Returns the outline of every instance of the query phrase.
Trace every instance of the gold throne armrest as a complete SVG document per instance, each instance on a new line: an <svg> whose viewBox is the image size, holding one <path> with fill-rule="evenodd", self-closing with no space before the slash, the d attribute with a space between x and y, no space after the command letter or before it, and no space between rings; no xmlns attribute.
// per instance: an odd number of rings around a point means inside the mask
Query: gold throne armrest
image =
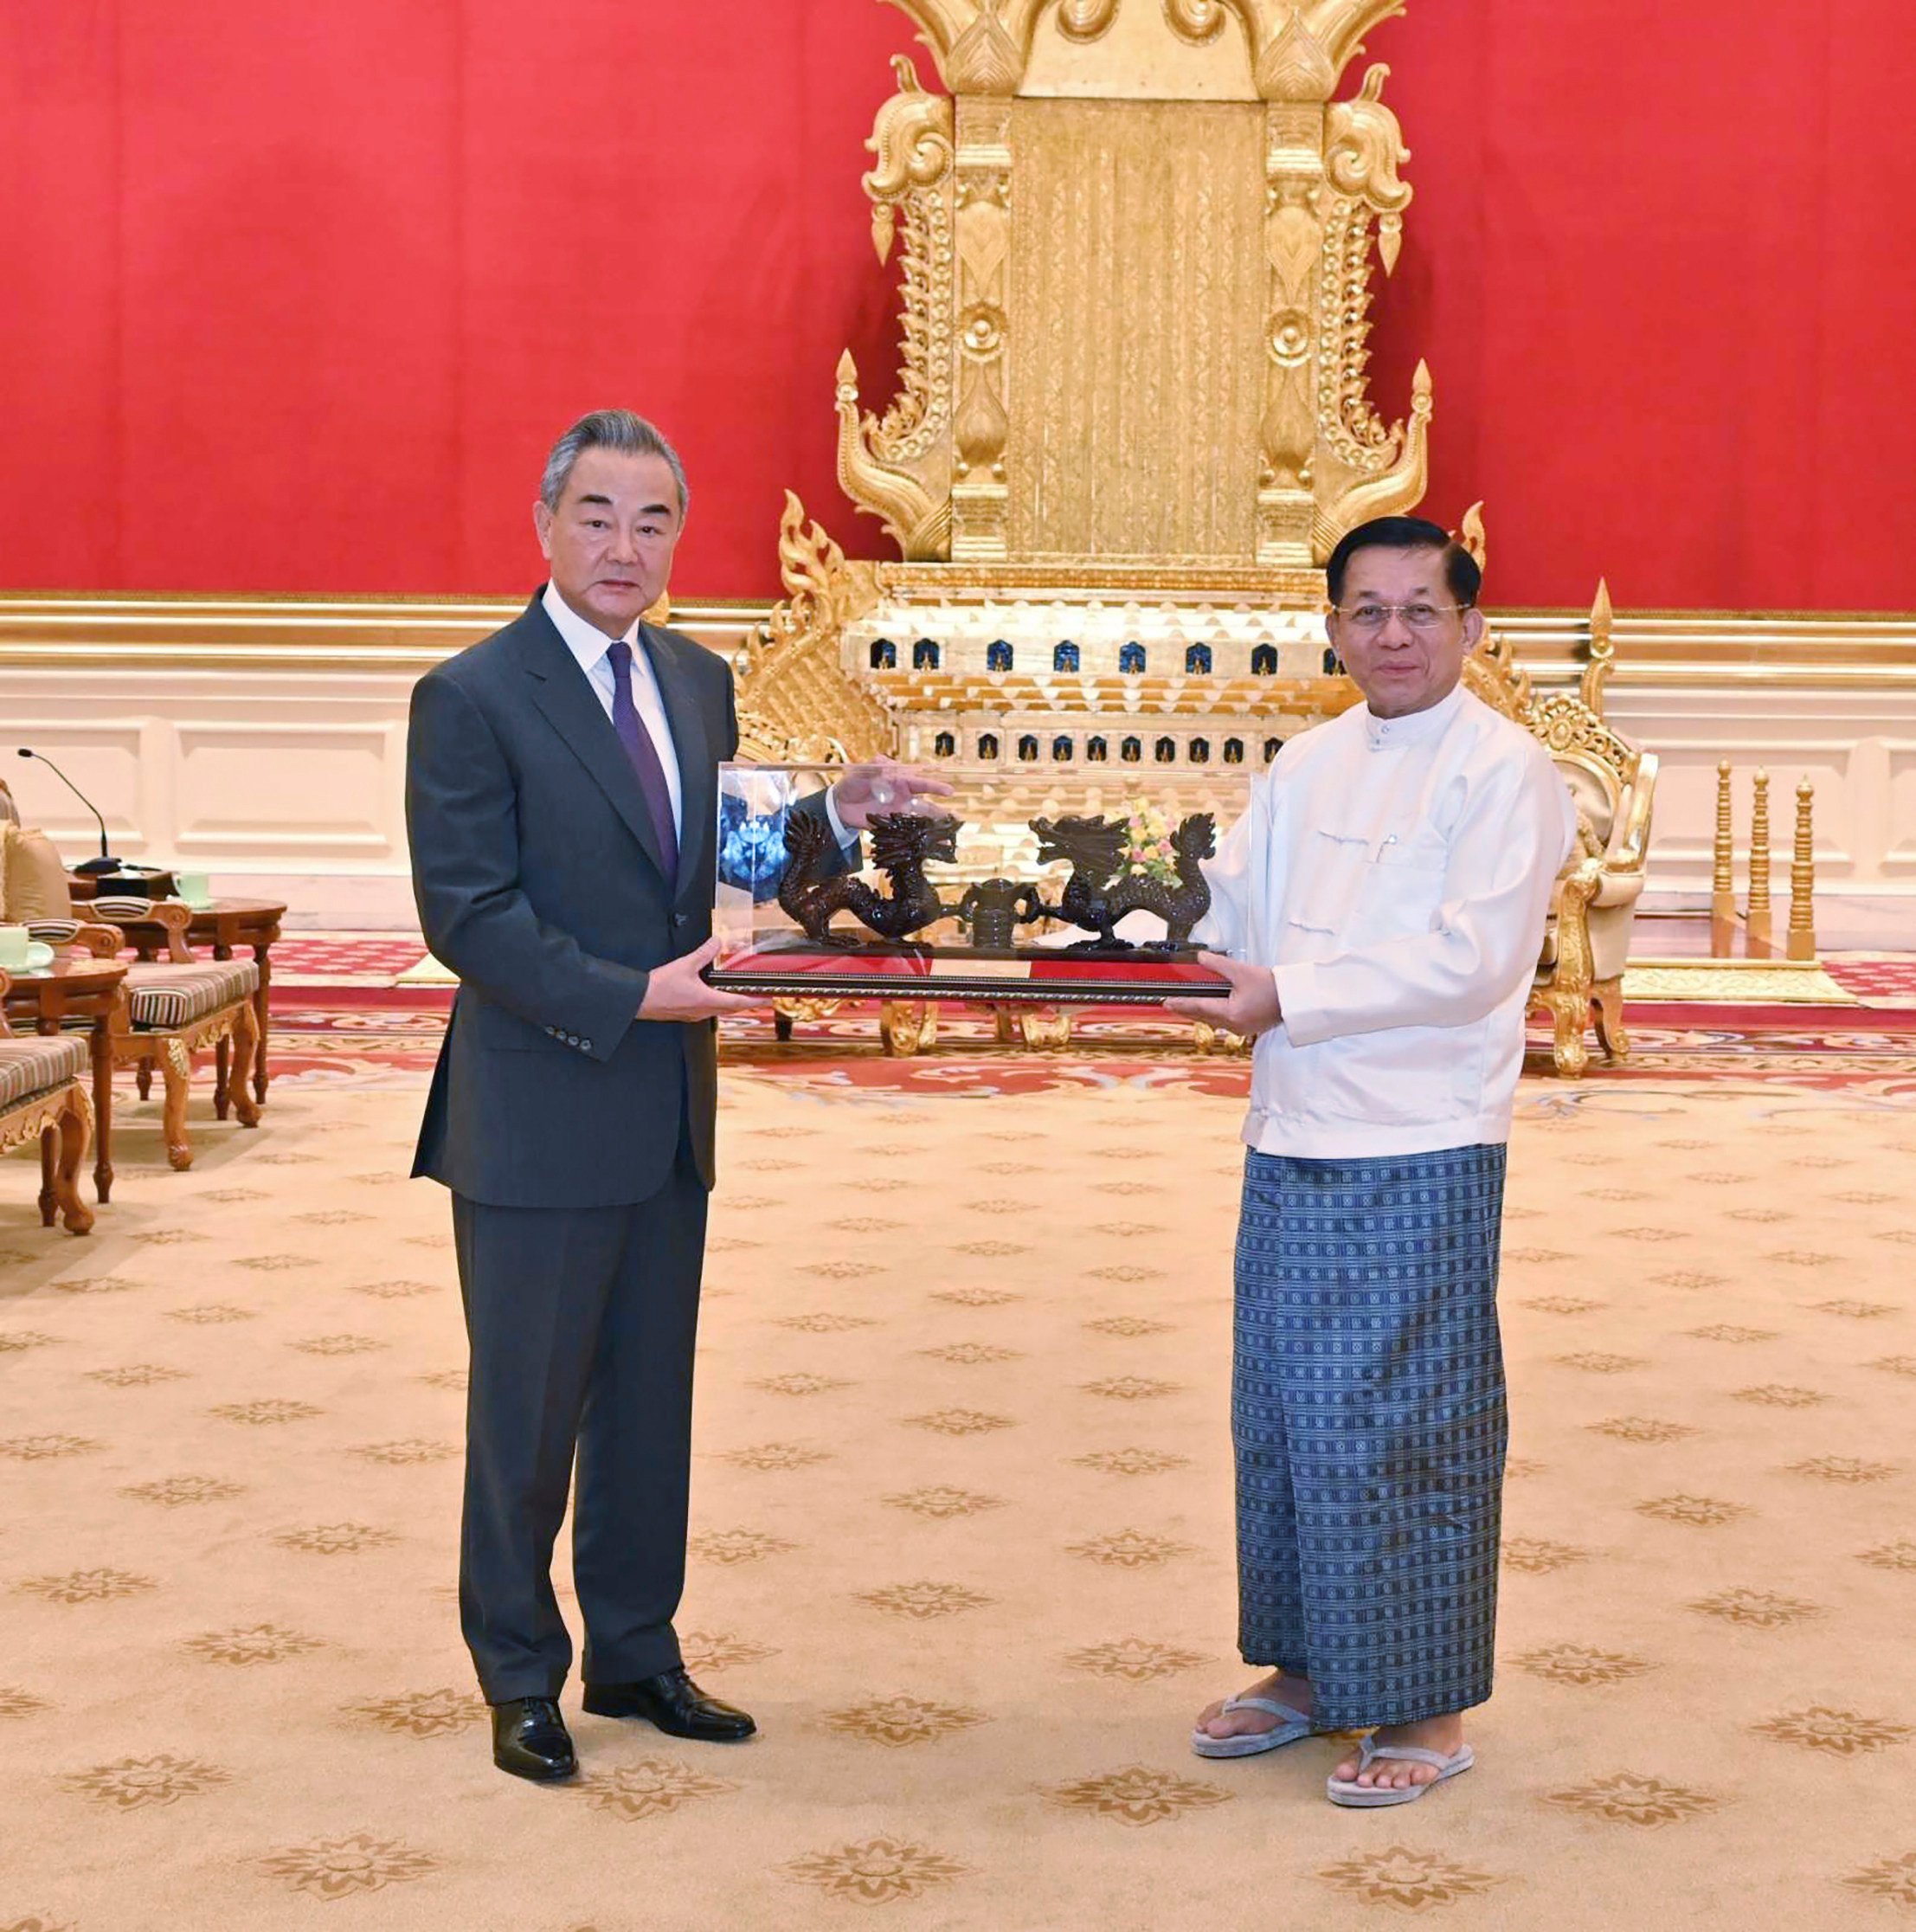
<svg viewBox="0 0 1916 1932"><path fill-rule="evenodd" d="M1615 662L1608 590L1601 586L1591 614L1591 650L1578 691L1535 699L1526 690L1519 717L1550 750L1578 805L1579 843L1559 879L1530 1002L1548 1014L1553 1025L1553 1059L1560 1073L1578 1076L1588 1064L1585 1031L1593 1020L1600 1046L1611 1062L1628 1057L1622 991L1635 911L1643 892L1658 768L1656 755L1630 744L1604 717L1603 690Z"/></svg>

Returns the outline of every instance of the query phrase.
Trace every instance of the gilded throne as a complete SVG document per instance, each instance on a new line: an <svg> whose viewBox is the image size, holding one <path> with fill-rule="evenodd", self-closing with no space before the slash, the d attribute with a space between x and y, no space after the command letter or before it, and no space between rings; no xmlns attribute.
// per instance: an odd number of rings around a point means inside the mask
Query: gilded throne
<svg viewBox="0 0 1916 1932"><path fill-rule="evenodd" d="M1553 1024L1553 1061L1563 1074L1579 1076L1589 1063L1585 1034L1592 1023L1605 1056L1621 1059L1630 1050L1623 1008L1623 983L1636 905L1643 891L1658 764L1656 753L1630 745L1604 718L1604 690L1615 666L1611 609L1606 586L1600 586L1591 613L1590 653L1577 690L1538 697L1504 642L1490 635L1465 665L1466 685L1478 696L1531 731L1548 749L1577 805L1580 843L1558 879L1530 1001Z"/></svg>
<svg viewBox="0 0 1916 1932"><path fill-rule="evenodd" d="M1408 155L1379 63L1343 91L1364 36L1404 0L890 0L916 23L946 91L928 89L909 58L896 61L897 92L878 109L865 181L878 259L901 255L902 335L897 392L881 415L865 409L850 354L837 368L838 478L898 547L897 562L855 561L788 495L779 546L786 596L738 658L744 755L802 761L884 751L952 770L990 798L1004 825L1078 808L1113 730L1143 731L1185 774L1230 778L1356 699L1324 636L1322 561L1354 524L1414 507L1424 493L1434 385L1420 362L1402 418L1379 413L1366 376L1374 267L1394 269L1412 190L1398 173ZM1622 1052L1621 969L1654 772L1600 722L1607 655L1584 679L1584 697L1535 699L1513 665L1480 687L1550 738L1604 851L1566 873L1536 996L1555 1018L1559 1066L1582 1069L1584 1020L1594 1001L1605 1046ZM931 1008L918 1025L887 1014L887 1043L929 1039ZM1559 706L1575 704L1597 726L1572 731Z"/></svg>

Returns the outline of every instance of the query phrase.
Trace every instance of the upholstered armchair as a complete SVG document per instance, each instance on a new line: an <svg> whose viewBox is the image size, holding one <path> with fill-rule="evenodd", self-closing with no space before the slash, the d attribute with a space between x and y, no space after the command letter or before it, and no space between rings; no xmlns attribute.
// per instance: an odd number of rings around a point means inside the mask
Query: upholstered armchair
<svg viewBox="0 0 1916 1932"><path fill-rule="evenodd" d="M61 950L76 945L96 956L109 956L119 945L118 933L92 923L90 905L86 918L78 916L62 860L50 839L41 830L23 827L3 781L0 781L0 924L26 925L32 937Z"/></svg>
<svg viewBox="0 0 1916 1932"><path fill-rule="evenodd" d="M39 1204L43 1226L51 1227L58 1216L74 1234L87 1234L95 1218L79 1194L79 1177L92 1134L93 1106L87 1083L90 1066L85 1040L74 1034L14 1036L6 1017L4 996L11 981L5 970L0 968L0 1153L33 1139L40 1142L42 1168Z"/></svg>
<svg viewBox="0 0 1916 1932"><path fill-rule="evenodd" d="M245 1129L257 1126L260 1113L248 1079L259 1039L254 1000L260 970L253 961L196 960L185 939L191 911L179 901L106 898L89 903L94 924L86 929L97 949L118 953L125 943L113 919L136 919L164 925L168 932L167 958L129 966L125 998L111 1034L113 1064L135 1068L144 1098L157 1066L164 1083L163 1128L170 1163L177 1171L188 1169L194 1159L185 1119L194 1055L228 1039L233 1043L230 1066L219 1071L213 1097L216 1117L224 1121L230 1109Z"/></svg>
<svg viewBox="0 0 1916 1932"><path fill-rule="evenodd" d="M1531 1007L1547 1013L1553 1024L1553 1058L1559 1072L1580 1076L1589 1062L1585 1033L1592 1020L1605 1057L1620 1060L1630 1051L1623 1005L1623 984L1635 908L1643 887L1657 769L1656 754L1630 745L1604 718L1603 691L1615 664L1608 589L1600 587L1591 614L1591 652L1577 691L1536 698L1505 641L1488 638L1466 664L1466 680L1475 693L1533 731L1548 749L1576 801L1579 843L1559 879L1533 988Z"/></svg>

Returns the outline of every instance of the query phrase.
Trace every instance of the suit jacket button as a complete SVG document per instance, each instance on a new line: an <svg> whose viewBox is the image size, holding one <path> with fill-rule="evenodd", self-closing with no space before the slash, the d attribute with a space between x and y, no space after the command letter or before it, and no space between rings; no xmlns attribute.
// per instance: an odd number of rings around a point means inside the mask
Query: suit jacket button
<svg viewBox="0 0 1916 1932"><path fill-rule="evenodd" d="M585 1040L581 1042L582 1049L590 1053L593 1045L589 1040Z"/></svg>

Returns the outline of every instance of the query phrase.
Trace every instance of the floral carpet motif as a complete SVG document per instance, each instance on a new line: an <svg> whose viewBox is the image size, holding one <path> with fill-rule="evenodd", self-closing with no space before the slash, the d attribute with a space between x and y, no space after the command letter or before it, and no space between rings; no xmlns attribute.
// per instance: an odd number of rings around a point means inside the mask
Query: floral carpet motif
<svg viewBox="0 0 1916 1932"><path fill-rule="evenodd" d="M222 1767L162 1753L146 1759L128 1758L68 1775L62 1781L68 1790L122 1811L170 1806L183 1798L196 1796L230 1782L232 1774Z"/></svg>
<svg viewBox="0 0 1916 1932"><path fill-rule="evenodd" d="M1134 1765L1107 1774L1047 1787L1046 1795L1054 1804L1134 1827L1149 1826L1178 1818L1188 1812L1228 1803L1233 1794L1219 1787L1144 1765Z"/></svg>
<svg viewBox="0 0 1916 1932"><path fill-rule="evenodd" d="M1622 1771L1583 1785L1547 1793L1544 1801L1605 1821L1638 1826L1659 1826L1680 1822L1715 1810L1720 1801L1713 1795L1653 1777Z"/></svg>
<svg viewBox="0 0 1916 1932"><path fill-rule="evenodd" d="M710 1776L683 1761L662 1757L647 1757L588 1778L584 1787L587 1803L595 1809L629 1822L670 1813L699 1801L736 1793L742 1787L732 1781Z"/></svg>
<svg viewBox="0 0 1916 1932"><path fill-rule="evenodd" d="M425 1877L437 1868L440 1861L427 1853L364 1832L341 1838L320 1840L280 1850L260 1859L261 1871L283 1881L289 1888L325 1900L335 1900Z"/></svg>
<svg viewBox="0 0 1916 1932"><path fill-rule="evenodd" d="M1323 1883L1367 1904L1392 1906L1414 1913L1452 1904L1482 1895L1501 1882L1500 1876L1476 1869L1430 1850L1393 1845L1365 1853L1320 1868L1315 1875Z"/></svg>
<svg viewBox="0 0 1916 1932"><path fill-rule="evenodd" d="M900 1694L871 1699L826 1712L821 1720L826 1729L893 1748L933 1742L990 1721L985 1712Z"/></svg>
<svg viewBox="0 0 1916 1932"><path fill-rule="evenodd" d="M1906 1446L1916 1347L1909 1173L1916 1119L1872 1040L1864 1077L1748 1077L1750 1032L1713 1045L1705 1076L1526 1082L1513 1146L1501 1307L1512 1393L1495 1697L1469 1719L1477 1768L1387 1822L1326 1804L1335 1740L1219 1764L1191 1755L1194 1714L1262 1673L1236 1659L1229 1423L1231 1242L1240 1174L1241 1059L1146 1051L1116 1033L1057 1054L1005 1054L990 1041L887 1067L863 1038L801 1034L789 1053L729 1044L701 1359L683 1655L698 1683L759 1717L759 1737L723 1751L580 1712L575 1665L563 1698L582 1774L550 1792L499 1776L458 1630L456 1575L465 1356L444 1196L406 1180L421 1075L380 1045L437 1018L362 1000L348 1047L287 1060L256 1135L198 1124L195 1169L174 1175L158 1151L158 1105L125 1095L115 1201L85 1241L39 1229L30 1150L0 1174L0 1594L10 1639L0 1675L0 1927L280 1932L337 1917L407 1929L524 1924L544 1932L807 1932L871 1921L955 1932L1201 1932L1244 1921L1247 1869L1264 1904L1324 1932L1366 1932L1407 1919L1488 1932L1733 1922L1741 1932L1916 1923L1906 1772L1916 1761L1916 1455ZM575 1639L579 1614L563 1538L554 1584Z"/></svg>
<svg viewBox="0 0 1916 1932"><path fill-rule="evenodd" d="M792 1860L783 1869L792 1880L818 1888L834 1899L872 1906L910 1899L965 1877L965 1864L916 1844L881 1838Z"/></svg>

